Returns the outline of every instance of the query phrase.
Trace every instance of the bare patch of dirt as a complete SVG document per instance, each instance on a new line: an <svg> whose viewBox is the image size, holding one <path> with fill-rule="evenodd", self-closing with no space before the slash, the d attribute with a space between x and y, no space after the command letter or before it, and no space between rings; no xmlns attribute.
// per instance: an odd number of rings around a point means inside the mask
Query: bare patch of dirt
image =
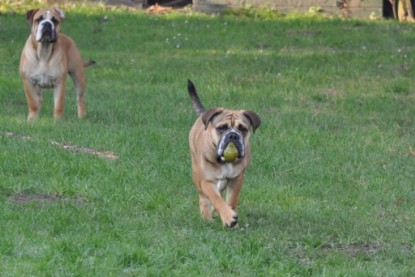
<svg viewBox="0 0 415 277"><path fill-rule="evenodd" d="M70 201L74 202L78 204L85 204L85 200L77 197L70 197L62 195L56 194L14 194L16 195L9 196L8 199L18 204L24 204L30 202L48 203L57 202L65 202Z"/></svg>
<svg viewBox="0 0 415 277"><path fill-rule="evenodd" d="M108 5L122 5L134 7L141 7L142 3L142 1L140 0L108 0L103 2Z"/></svg>
<svg viewBox="0 0 415 277"><path fill-rule="evenodd" d="M109 159L118 159L118 157L114 152L110 151L100 151L92 148L82 147L81 147L67 143L61 143L54 141L50 141L50 143L57 146L69 151L75 152L79 152L97 156Z"/></svg>
<svg viewBox="0 0 415 277"><path fill-rule="evenodd" d="M142 4L142 0L89 0L83 2L97 3L107 5L122 5L131 7L135 7L140 6L140 8ZM47 4L51 6L64 4L69 2L69 5L71 1L63 0L44 0ZM73 1L76 2L81 2L79 1Z"/></svg>
<svg viewBox="0 0 415 277"><path fill-rule="evenodd" d="M98 156L104 158L114 160L119 158L117 154L115 152L111 151L103 151L92 148L86 147L82 147L75 145L67 143L50 140L49 143L69 151L75 152L86 153L86 154ZM0 132L0 136L3 136L11 138L15 138L20 139L26 141L37 141L34 137L23 135L17 133L11 132Z"/></svg>
<svg viewBox="0 0 415 277"><path fill-rule="evenodd" d="M373 254L381 250L381 246L374 244L370 244L366 243L364 244L354 244L346 246L326 245L321 246L320 248L323 252L326 251L334 251L343 253L347 254L352 257L355 257L358 253Z"/></svg>

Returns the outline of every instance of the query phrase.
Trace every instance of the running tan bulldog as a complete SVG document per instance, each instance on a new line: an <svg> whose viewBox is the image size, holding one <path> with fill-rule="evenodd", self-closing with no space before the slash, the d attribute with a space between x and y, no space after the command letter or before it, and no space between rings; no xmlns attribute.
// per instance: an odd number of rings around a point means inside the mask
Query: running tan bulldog
<svg viewBox="0 0 415 277"><path fill-rule="evenodd" d="M53 89L54 93L54 116L56 120L62 117L64 109L64 99L65 95L67 74L69 74L75 85L77 95L78 117L82 118L86 116L85 97L85 86L84 67L96 63L93 61L84 62L74 41L69 37L59 33L61 29L61 23L64 18L64 14L60 9L54 8L49 9L37 9L31 10L26 13L27 20L31 27L31 33L23 49L19 69L24 86L29 111L28 120L38 119L43 99L42 92L43 89Z"/></svg>
<svg viewBox="0 0 415 277"><path fill-rule="evenodd" d="M192 102L194 108L199 116L190 131L189 137L192 165L192 177L199 194L199 204L202 217L210 221L212 220L212 213L215 209L219 214L224 225L228 227L234 227L238 222L237 209L238 199L243 182L244 173L250 161L250 149L249 140L252 134L259 126L261 122L260 118L256 113L246 110L232 110L221 108L214 108L206 111L200 101L193 84L189 79L188 84L188 89ZM226 191L226 202L221 196Z"/></svg>

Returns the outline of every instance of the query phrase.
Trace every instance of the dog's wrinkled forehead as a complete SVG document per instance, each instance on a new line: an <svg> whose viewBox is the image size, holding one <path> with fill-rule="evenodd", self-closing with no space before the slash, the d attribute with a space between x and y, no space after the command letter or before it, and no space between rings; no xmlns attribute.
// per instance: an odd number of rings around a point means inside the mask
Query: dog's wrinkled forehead
<svg viewBox="0 0 415 277"><path fill-rule="evenodd" d="M35 21L53 21L55 20L60 21L65 17L63 11L57 8L53 8L55 9L41 9L36 12L33 18L34 18Z"/></svg>
<svg viewBox="0 0 415 277"><path fill-rule="evenodd" d="M219 114L218 114L216 118L214 118L214 125L217 125L225 122L229 124L231 125L229 127L235 128L237 125L242 124L249 126L250 122L249 121L243 114L243 113L232 111L225 111Z"/></svg>
<svg viewBox="0 0 415 277"><path fill-rule="evenodd" d="M247 110L228 110L221 108L214 108L204 112L201 116L203 124L204 124L206 129L211 125L217 127L226 123L226 127L231 128L235 128L242 129L239 127L243 126L245 130L246 129L250 129L246 127L251 127L254 132L259 126L261 122L260 117L255 113L251 111Z"/></svg>

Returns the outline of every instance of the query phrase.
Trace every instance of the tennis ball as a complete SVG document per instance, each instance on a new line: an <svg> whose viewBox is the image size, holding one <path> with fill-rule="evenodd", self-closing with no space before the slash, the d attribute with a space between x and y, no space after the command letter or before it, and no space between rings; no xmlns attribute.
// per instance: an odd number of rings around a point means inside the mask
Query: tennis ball
<svg viewBox="0 0 415 277"><path fill-rule="evenodd" d="M233 142L229 142L227 146L224 151L224 158L226 162L232 162L236 160L239 154L237 149Z"/></svg>

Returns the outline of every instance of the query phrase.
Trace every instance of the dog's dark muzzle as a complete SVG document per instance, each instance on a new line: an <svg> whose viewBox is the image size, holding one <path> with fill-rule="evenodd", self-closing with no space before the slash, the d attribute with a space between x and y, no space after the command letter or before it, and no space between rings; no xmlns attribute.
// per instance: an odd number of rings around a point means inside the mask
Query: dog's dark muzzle
<svg viewBox="0 0 415 277"><path fill-rule="evenodd" d="M54 30L52 23L48 22L44 22L42 28L42 32L41 41L44 42L48 42L53 43L57 41L57 38L56 33Z"/></svg>
<svg viewBox="0 0 415 277"><path fill-rule="evenodd" d="M241 134L233 130L231 130L224 134L223 135L220 140L218 147L218 160L221 161L223 160L224 152L225 149L227 148L228 144L232 142L235 146L238 151L238 159L244 158L245 154L245 148L243 142L243 138Z"/></svg>

